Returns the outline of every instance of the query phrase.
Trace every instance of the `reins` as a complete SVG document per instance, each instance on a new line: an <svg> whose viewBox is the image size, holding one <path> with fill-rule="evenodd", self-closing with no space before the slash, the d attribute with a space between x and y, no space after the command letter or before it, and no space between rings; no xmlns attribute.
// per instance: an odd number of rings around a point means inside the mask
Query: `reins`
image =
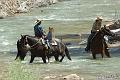
<svg viewBox="0 0 120 80"><path fill-rule="evenodd" d="M40 39L38 39L38 41L36 43L29 47L32 49L39 43ZM26 36L26 38L27 38L27 37Z"/></svg>
<svg viewBox="0 0 120 80"><path fill-rule="evenodd" d="M92 41L96 35L97 35L99 31L98 32L97 31L91 40ZM106 30L104 30L108 33L110 33Z"/></svg>

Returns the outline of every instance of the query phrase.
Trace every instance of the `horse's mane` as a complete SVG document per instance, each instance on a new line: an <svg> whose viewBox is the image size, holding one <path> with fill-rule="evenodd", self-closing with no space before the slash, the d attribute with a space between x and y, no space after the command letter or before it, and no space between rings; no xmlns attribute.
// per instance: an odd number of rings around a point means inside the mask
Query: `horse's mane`
<svg viewBox="0 0 120 80"><path fill-rule="evenodd" d="M31 37L35 38L35 36L27 35L21 35L27 37Z"/></svg>

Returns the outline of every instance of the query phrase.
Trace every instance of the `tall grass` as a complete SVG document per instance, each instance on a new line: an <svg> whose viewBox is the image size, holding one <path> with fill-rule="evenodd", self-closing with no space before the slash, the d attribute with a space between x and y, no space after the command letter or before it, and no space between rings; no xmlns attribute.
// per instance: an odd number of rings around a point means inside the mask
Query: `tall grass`
<svg viewBox="0 0 120 80"><path fill-rule="evenodd" d="M37 80L33 77L32 73L28 70L30 69L25 69L25 68L24 64L22 64L19 62L13 62L12 64L11 62L9 69L8 80Z"/></svg>

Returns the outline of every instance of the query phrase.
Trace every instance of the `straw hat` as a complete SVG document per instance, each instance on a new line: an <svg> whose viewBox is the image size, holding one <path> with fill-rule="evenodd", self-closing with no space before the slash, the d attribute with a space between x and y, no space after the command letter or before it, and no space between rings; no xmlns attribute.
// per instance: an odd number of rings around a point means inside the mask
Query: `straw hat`
<svg viewBox="0 0 120 80"><path fill-rule="evenodd" d="M102 16L98 16L97 15L96 20L103 20L103 17Z"/></svg>

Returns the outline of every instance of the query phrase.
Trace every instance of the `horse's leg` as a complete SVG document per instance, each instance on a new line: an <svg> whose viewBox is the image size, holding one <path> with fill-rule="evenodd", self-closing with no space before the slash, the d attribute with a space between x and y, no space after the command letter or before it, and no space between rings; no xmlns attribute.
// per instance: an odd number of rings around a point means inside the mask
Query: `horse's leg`
<svg viewBox="0 0 120 80"><path fill-rule="evenodd" d="M43 56L42 59L45 64L46 62L46 56Z"/></svg>
<svg viewBox="0 0 120 80"><path fill-rule="evenodd" d="M96 53L94 52L92 52L93 59L96 59Z"/></svg>
<svg viewBox="0 0 120 80"><path fill-rule="evenodd" d="M60 56L56 55L54 56L56 61L59 61L59 57Z"/></svg>
<svg viewBox="0 0 120 80"><path fill-rule="evenodd" d="M102 59L104 57L104 53L102 51L101 53Z"/></svg>
<svg viewBox="0 0 120 80"><path fill-rule="evenodd" d="M65 53L68 59L71 60L72 60L69 53L68 49L65 45Z"/></svg>
<svg viewBox="0 0 120 80"><path fill-rule="evenodd" d="M62 62L63 58L64 60L65 54L60 55L63 57L60 59L60 62Z"/></svg>
<svg viewBox="0 0 120 80"><path fill-rule="evenodd" d="M30 63L32 63L35 57L36 56L32 56L31 54L31 58Z"/></svg>
<svg viewBox="0 0 120 80"><path fill-rule="evenodd" d="M45 55L47 55L48 63L50 62L50 57L51 57L50 53L51 55L51 50L49 49L47 54Z"/></svg>
<svg viewBox="0 0 120 80"><path fill-rule="evenodd" d="M50 62L50 57L51 56L47 55L48 63Z"/></svg>
<svg viewBox="0 0 120 80"><path fill-rule="evenodd" d="M19 53L17 53L17 55L15 59L15 60L19 57Z"/></svg>
<svg viewBox="0 0 120 80"><path fill-rule="evenodd" d="M109 54L108 49L105 49L105 55L110 58L111 58L110 53Z"/></svg>

